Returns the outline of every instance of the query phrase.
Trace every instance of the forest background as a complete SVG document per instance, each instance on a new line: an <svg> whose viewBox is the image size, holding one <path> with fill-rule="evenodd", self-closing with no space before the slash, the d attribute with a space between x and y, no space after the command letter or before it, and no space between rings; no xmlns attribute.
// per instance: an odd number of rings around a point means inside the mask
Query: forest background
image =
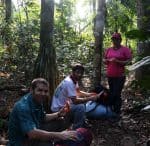
<svg viewBox="0 0 150 146"><path fill-rule="evenodd" d="M133 59L132 63L136 62L149 55L150 53L149 45L150 46L149 38L150 24L150 19L149 14L150 8L148 0L106 0L81 0L83 1L75 0L44 0L40 1L36 0L1 0L0 5L0 58L0 72L1 78L0 82L1 86L1 90L7 88L2 85L6 78L8 85L12 85L8 81L13 80L15 84L20 84L28 87L31 80L35 77L44 77L50 82L50 95L52 96L55 89L59 82L69 73L71 64L77 62L84 64L86 71L85 76L91 77L91 85L95 86L100 83L105 75L105 68L103 65L102 61L104 49L111 46L111 36L113 32L117 31L121 33L123 39L122 44L131 48L133 55ZM149 65L138 68L135 72L135 78L133 81L134 86L146 89L149 89Z"/></svg>
<svg viewBox="0 0 150 146"><path fill-rule="evenodd" d="M122 44L130 48L131 48L133 56L132 64L150 56L150 0L54 0L0 0L0 106L0 129L4 127L3 119L7 119L12 107L14 103L21 96L19 95L26 92L32 79L36 77L44 77L50 82L50 97L52 96L55 89L58 84L70 71L70 67L72 63L79 62L85 66L85 74L83 78L83 87L89 89L100 83L105 84L105 67L102 62L104 49L111 46L111 37L112 33L117 31L122 34ZM150 104L150 75L150 66L148 63L132 71L129 71L127 66L126 73L131 82L128 86L129 93L132 97L128 96L125 100L130 97L129 102L132 99L132 107L139 111L143 107ZM45 106L47 110L49 101L47 101ZM131 105L128 102L128 110ZM146 122L148 128L149 123ZM149 138L145 135L145 139ZM136 98L140 101L135 101ZM149 133L147 130L145 133Z"/></svg>
<svg viewBox="0 0 150 146"><path fill-rule="evenodd" d="M1 65L0 70L2 75L6 73L6 75L15 77L19 74L21 77L22 83L26 85L35 77L45 77L50 83L50 95L52 95L57 85L64 76L69 73L70 65L74 62L80 62L86 66L88 74L93 80L92 84L95 85L100 82L104 73L104 68L102 62L103 50L111 45L111 34L116 31L120 32L122 34L123 44L131 48L133 53L133 63L148 55L149 57L149 37L150 23L149 13L150 9L148 0L141 1L129 0L84 0L80 1L76 0L42 0L41 2L37 0L1 0L0 7L0 21L1 25L0 30L0 63ZM136 70L136 81L147 88L149 79L148 74L149 70L149 66L148 66Z"/></svg>

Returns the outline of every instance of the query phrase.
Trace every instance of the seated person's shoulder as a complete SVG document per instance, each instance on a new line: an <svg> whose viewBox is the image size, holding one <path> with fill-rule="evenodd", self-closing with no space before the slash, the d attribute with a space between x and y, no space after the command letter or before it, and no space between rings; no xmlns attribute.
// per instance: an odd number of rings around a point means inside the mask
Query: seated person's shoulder
<svg viewBox="0 0 150 146"><path fill-rule="evenodd" d="M14 110L15 110L19 112L20 111L21 112L25 111L26 112L30 110L29 103L26 97L24 95L20 100L16 102L14 106Z"/></svg>

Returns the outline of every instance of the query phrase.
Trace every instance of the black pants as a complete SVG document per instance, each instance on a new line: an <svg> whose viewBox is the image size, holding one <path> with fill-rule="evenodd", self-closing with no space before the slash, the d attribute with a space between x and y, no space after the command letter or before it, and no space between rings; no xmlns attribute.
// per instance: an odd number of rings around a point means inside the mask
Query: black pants
<svg viewBox="0 0 150 146"><path fill-rule="evenodd" d="M109 103L110 107L111 105L115 113L116 112L118 114L120 114L121 110L122 103L121 94L125 81L125 76L121 76L123 77L108 77L108 81L110 92Z"/></svg>

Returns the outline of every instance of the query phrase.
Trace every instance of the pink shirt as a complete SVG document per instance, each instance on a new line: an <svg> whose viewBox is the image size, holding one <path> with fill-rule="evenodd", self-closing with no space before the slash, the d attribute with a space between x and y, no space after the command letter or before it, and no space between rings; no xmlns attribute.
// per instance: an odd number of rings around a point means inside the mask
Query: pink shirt
<svg viewBox="0 0 150 146"><path fill-rule="evenodd" d="M108 59L115 58L122 61L127 61L125 60L131 59L132 55L131 54L131 50L129 48L122 46L120 48L115 50L115 49L112 48L114 47L109 48L106 50L104 55L105 59ZM124 76L125 70L125 65L120 64L116 62L109 62L109 61L105 64L107 64L107 76L110 77L117 77Z"/></svg>

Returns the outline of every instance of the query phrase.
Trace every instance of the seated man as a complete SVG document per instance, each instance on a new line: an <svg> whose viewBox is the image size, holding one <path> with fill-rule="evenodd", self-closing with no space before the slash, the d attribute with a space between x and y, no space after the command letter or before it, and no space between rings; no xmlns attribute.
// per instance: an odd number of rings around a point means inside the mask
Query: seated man
<svg viewBox="0 0 150 146"><path fill-rule="evenodd" d="M9 122L9 128L8 126L9 132L9 139L8 146L22 146L27 145L29 146L30 140L34 140L34 141L38 140L45 141L49 142L48 146L52 146L52 141L55 140L72 140L75 142L77 139L77 131L69 131L55 132L51 132L44 130L38 129L40 128L40 124L44 121L50 121L50 120L64 116L64 110L62 109L55 113L49 114L45 114L44 110L43 109L43 100L48 96L49 90L49 85L47 81L45 79L41 78L37 78L32 81L30 92L24 96L15 104L13 109L10 115Z"/></svg>
<svg viewBox="0 0 150 146"><path fill-rule="evenodd" d="M71 115L73 120L73 124L72 129L75 129L86 126L85 125L85 105L82 103L86 103L88 101L92 100L96 101L99 96L96 95L96 94L84 92L79 90L79 88L78 81L82 78L84 71L84 67L80 64L74 64L72 68L72 73L68 76L60 83L56 89L53 97L52 100L51 108L52 112L58 112L69 100L70 106L70 114L68 115Z"/></svg>

